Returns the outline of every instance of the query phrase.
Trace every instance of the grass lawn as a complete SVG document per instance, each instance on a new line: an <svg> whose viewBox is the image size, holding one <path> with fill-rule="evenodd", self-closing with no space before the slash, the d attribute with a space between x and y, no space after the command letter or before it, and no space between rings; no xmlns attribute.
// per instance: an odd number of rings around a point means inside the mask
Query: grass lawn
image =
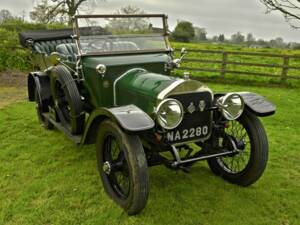
<svg viewBox="0 0 300 225"><path fill-rule="evenodd" d="M211 89L220 91L245 90L257 92L267 97L277 105L278 110L275 116L263 119L269 138L270 146L269 163L263 177L251 187L245 188L230 184L213 175L204 162L198 162L189 174L169 170L161 166L150 169L150 193L147 206L141 214L130 218L115 204L109 199L105 193L96 169L96 160L94 146L77 147L58 131L46 131L38 125L33 103L23 102L0 108L0 224L14 225L87 224L126 224L135 225L150 224L170 224L217 225L227 224L231 225L270 224L283 225L300 224L300 157L299 146L300 108L299 89L269 88L210 84Z"/></svg>

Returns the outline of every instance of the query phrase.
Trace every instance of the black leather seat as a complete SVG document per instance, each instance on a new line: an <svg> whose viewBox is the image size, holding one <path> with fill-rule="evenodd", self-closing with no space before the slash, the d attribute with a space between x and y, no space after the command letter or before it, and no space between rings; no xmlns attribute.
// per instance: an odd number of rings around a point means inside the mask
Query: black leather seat
<svg viewBox="0 0 300 225"><path fill-rule="evenodd" d="M56 51L56 46L65 43L71 43L74 41L71 39L61 39L61 40L43 41L39 41L34 43L33 48L34 51L41 54L50 55L51 53Z"/></svg>
<svg viewBox="0 0 300 225"><path fill-rule="evenodd" d="M68 43L66 44L61 44L56 46L56 52L60 53L62 55L67 59L69 60L67 61L75 62L76 60L76 56L78 53L77 47L75 43Z"/></svg>

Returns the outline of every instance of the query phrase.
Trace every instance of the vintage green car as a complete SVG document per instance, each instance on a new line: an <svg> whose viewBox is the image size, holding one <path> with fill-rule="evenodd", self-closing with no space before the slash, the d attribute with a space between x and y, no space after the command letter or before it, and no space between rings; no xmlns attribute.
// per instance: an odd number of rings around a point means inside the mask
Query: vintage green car
<svg viewBox="0 0 300 225"><path fill-rule="evenodd" d="M213 173L233 183L247 187L259 179L266 167L268 156L268 140L263 126L258 118L275 114L275 107L261 96L251 92L225 93L215 93L201 82L190 79L187 74L182 78L171 76L173 70L179 67L182 60L187 52L183 48L180 58L175 59L173 51L168 40L167 16L159 14L148 15L78 15L74 17L74 29L34 31L20 33L21 44L32 49L32 59L36 70L28 75L28 90L29 100L36 102L37 115L42 126L48 129L56 128L62 131L77 144L96 144L96 152L99 172L106 193L130 215L139 213L146 206L149 190L149 180L148 167L163 164L168 168L188 172L194 163L200 160L206 160Z"/></svg>

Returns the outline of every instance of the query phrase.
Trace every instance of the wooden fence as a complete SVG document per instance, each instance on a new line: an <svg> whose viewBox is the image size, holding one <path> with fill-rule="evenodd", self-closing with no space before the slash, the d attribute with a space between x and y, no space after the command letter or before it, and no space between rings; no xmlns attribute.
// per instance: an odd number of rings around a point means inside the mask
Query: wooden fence
<svg viewBox="0 0 300 225"><path fill-rule="evenodd" d="M293 79L300 80L300 55L288 55L280 54L262 53L254 52L232 51L206 50L187 50L191 55L201 54L201 57L197 58L189 58L188 54L183 60L183 66L178 70L184 70L190 72L208 72L215 73L219 74L222 79L228 74L247 75L267 77L273 77L278 78L282 81L286 81L288 79ZM260 57L277 58L281 63L274 64L245 62L230 60L230 56L240 57L247 56L248 58L255 57ZM238 68L240 66L267 68L278 68L280 74L276 74L261 72L255 72L236 69L228 69L229 65L234 65ZM201 64L205 63L218 65L220 69L212 68L188 67L184 66L185 63L189 63L191 62L197 64L197 63ZM219 58L219 60L211 59L205 59L207 54L216 55L215 58ZM297 74L290 75L289 72L291 69L297 71ZM290 63L291 59L298 61L292 65Z"/></svg>

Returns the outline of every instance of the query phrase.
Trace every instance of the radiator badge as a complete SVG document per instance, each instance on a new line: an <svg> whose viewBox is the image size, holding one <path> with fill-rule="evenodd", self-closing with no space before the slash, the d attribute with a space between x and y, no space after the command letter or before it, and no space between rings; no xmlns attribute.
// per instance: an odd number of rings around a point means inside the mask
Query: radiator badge
<svg viewBox="0 0 300 225"><path fill-rule="evenodd" d="M199 104L199 108L201 112L203 112L206 106L206 104L204 100L200 100Z"/></svg>
<svg viewBox="0 0 300 225"><path fill-rule="evenodd" d="M190 114L194 113L196 110L196 108L193 102L191 102L187 109Z"/></svg>

